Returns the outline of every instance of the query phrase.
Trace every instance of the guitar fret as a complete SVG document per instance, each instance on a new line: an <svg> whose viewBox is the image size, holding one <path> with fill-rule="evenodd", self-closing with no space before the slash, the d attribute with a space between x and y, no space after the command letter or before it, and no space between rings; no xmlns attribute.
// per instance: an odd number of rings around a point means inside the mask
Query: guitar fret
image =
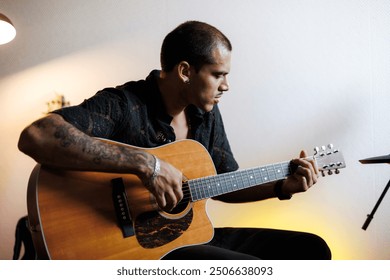
<svg viewBox="0 0 390 280"><path fill-rule="evenodd" d="M276 175L275 170L273 165L269 165L268 167L267 165L267 173L268 171L270 181L275 181L276 179Z"/></svg>
<svg viewBox="0 0 390 280"><path fill-rule="evenodd" d="M244 185L246 186L250 185L249 175L248 173L243 171L242 173L241 171L242 180Z"/></svg>
<svg viewBox="0 0 390 280"><path fill-rule="evenodd" d="M206 189L205 193L206 193L208 197L210 197L214 196L213 191L212 185L213 186L215 186L215 178L208 178L207 183Z"/></svg>
<svg viewBox="0 0 390 280"><path fill-rule="evenodd" d="M255 180L254 184L255 182L255 184L259 184L263 183L263 177L260 171L260 169L254 169L253 172Z"/></svg>
<svg viewBox="0 0 390 280"><path fill-rule="evenodd" d="M261 171L261 169L257 168L253 170L255 181L254 183L257 185L258 184L262 184L264 181L264 177Z"/></svg>
<svg viewBox="0 0 390 280"><path fill-rule="evenodd" d="M207 179L206 177L203 183L200 187L201 192L202 196L203 197L207 197L205 185L207 185L208 181L207 183Z"/></svg>
<svg viewBox="0 0 390 280"><path fill-rule="evenodd" d="M202 185L202 189L204 194L204 197L208 197L209 196L208 189L210 186L210 182L209 178L205 178L204 185Z"/></svg>
<svg viewBox="0 0 390 280"><path fill-rule="evenodd" d="M280 179L284 178L290 174L288 171L288 168L289 164L285 163L283 164L281 163L279 164L280 168L280 174L278 179Z"/></svg>
<svg viewBox="0 0 390 280"><path fill-rule="evenodd" d="M216 185L215 189L216 193L216 194L223 193L224 193L223 190L222 184L219 182L217 182Z"/></svg>
<svg viewBox="0 0 390 280"><path fill-rule="evenodd" d="M267 174L265 174L266 169L263 167L260 169L258 169L259 173L259 177L260 183L266 183L268 181L268 177Z"/></svg>
<svg viewBox="0 0 390 280"><path fill-rule="evenodd" d="M198 183L200 183L200 179L199 179L195 181L196 185L195 183L195 188L197 196L196 200L199 200L204 198L204 196L202 194L202 188L200 184Z"/></svg>
<svg viewBox="0 0 390 280"><path fill-rule="evenodd" d="M221 175L220 185L221 183L221 188L220 193L226 193L228 191L226 187L227 185L226 178L224 174L222 177Z"/></svg>
<svg viewBox="0 0 390 280"><path fill-rule="evenodd" d="M258 180L255 171L254 173L255 169L250 169L249 171L248 169L248 173L250 173L250 177L252 182L251 185L253 185L257 184Z"/></svg>
<svg viewBox="0 0 390 280"><path fill-rule="evenodd" d="M243 188L248 185L246 181L247 177L245 176L243 175L245 175L244 172L240 172L239 175L240 173L240 180L241 184L240 188Z"/></svg>
<svg viewBox="0 0 390 280"><path fill-rule="evenodd" d="M193 181L188 182L188 184L192 200L194 201L199 200L199 198L198 194L197 189L195 186L195 180L191 180ZM191 182L191 186L190 184Z"/></svg>
<svg viewBox="0 0 390 280"><path fill-rule="evenodd" d="M273 166L275 174L275 178L277 179L281 179L281 169L279 164L274 164Z"/></svg>
<svg viewBox="0 0 390 280"><path fill-rule="evenodd" d="M235 176L236 175L232 175L230 176L231 182L231 186L232 190L236 191L237 189L238 191L238 187L237 182Z"/></svg>

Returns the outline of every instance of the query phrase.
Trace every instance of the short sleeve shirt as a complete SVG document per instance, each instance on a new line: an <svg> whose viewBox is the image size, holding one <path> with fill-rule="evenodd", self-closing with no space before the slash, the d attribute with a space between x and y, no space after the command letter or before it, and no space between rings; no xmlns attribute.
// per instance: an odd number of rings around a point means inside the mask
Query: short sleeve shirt
<svg viewBox="0 0 390 280"><path fill-rule="evenodd" d="M53 112L62 116L65 120L90 136L109 139L127 144L145 148L150 148L160 146L175 141L175 135L173 129L170 125L172 118L166 113L163 101L157 83L159 71L153 70L145 80L132 81L113 88L106 88L98 92L93 96L76 106L65 107ZM214 163L217 173L223 173L238 170L238 165L232 153L225 131L221 115L218 106L214 106L213 111L205 112L191 105L187 109L187 114L193 139L201 143L208 151Z"/></svg>

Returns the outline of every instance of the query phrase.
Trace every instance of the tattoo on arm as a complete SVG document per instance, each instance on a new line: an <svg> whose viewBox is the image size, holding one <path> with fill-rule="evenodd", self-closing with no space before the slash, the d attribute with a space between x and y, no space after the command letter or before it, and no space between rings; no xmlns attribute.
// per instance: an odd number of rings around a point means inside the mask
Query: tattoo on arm
<svg viewBox="0 0 390 280"><path fill-rule="evenodd" d="M59 124L50 118L44 118L37 121L33 124L39 129L46 129L51 127L55 128L52 134L54 138L58 140L59 146L63 149L70 149L73 147L77 147L82 153L91 156L91 161L96 165L100 165L104 162L114 162L121 166L126 161L125 165L130 164L133 170L140 170L142 164L146 164L152 171L154 162L152 157L148 157L144 151L135 149L130 149L126 146L112 146L112 149L108 148L102 141L94 141L86 134L80 131L72 125L68 123L63 123Z"/></svg>

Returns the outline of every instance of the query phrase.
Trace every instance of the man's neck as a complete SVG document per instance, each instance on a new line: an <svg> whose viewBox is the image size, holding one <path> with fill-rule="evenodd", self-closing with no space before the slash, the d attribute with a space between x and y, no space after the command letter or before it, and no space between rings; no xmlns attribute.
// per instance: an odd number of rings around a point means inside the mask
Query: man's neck
<svg viewBox="0 0 390 280"><path fill-rule="evenodd" d="M188 105L183 97L183 84L179 81L172 75L167 74L161 72L160 76L158 80L158 84L166 110L167 114L172 117L171 125L174 130L175 135L177 140L181 139L185 139L189 137L189 133L190 131L185 109Z"/></svg>
<svg viewBox="0 0 390 280"><path fill-rule="evenodd" d="M181 115L185 112L185 109L188 105L184 99L182 90L183 86L175 77L165 73L161 72L158 80L158 84L166 110L168 115L172 116L173 118L177 117Z"/></svg>

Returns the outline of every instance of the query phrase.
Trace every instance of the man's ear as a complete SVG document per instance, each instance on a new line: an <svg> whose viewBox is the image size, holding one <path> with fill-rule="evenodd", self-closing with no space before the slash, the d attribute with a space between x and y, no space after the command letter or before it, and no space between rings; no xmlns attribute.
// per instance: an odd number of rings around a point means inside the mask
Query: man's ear
<svg viewBox="0 0 390 280"><path fill-rule="evenodd" d="M182 83L189 83L191 74L191 68L189 63L185 61L181 61L178 65L177 69L179 78L184 82Z"/></svg>

